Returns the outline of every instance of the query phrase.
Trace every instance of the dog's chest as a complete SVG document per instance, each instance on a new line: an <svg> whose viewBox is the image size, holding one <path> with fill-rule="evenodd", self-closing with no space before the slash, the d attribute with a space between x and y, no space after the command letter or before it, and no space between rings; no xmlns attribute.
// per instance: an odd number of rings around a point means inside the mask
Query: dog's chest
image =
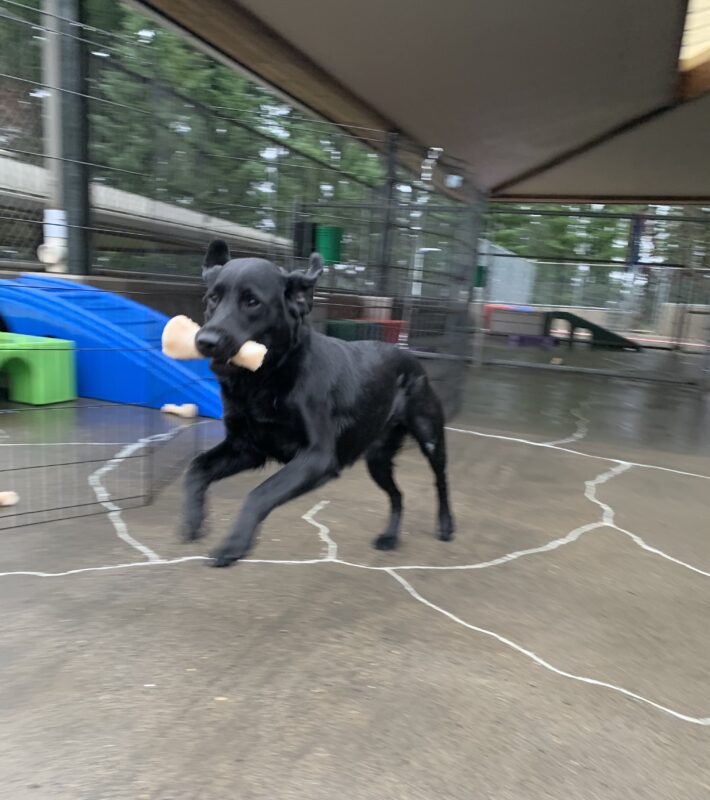
<svg viewBox="0 0 710 800"><path fill-rule="evenodd" d="M305 443L304 429L301 418L283 399L264 392L244 392L237 400L225 399L230 421L230 433L238 438L243 438L253 447L268 457L285 463L292 459Z"/></svg>

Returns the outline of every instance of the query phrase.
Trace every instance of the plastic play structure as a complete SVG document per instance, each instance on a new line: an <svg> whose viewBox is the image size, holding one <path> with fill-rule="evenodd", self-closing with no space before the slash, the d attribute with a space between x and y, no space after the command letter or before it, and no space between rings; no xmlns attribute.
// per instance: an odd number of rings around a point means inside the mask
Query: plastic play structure
<svg viewBox="0 0 710 800"><path fill-rule="evenodd" d="M9 381L9 399L13 402L35 405L43 405L73 400L76 396L75 356L73 342L59 339L20 335L14 333L0 332L0 369L7 374Z"/></svg>
<svg viewBox="0 0 710 800"><path fill-rule="evenodd" d="M81 397L158 408L167 403L179 404L192 403L197 405L201 416L220 418L222 409L218 385L205 360L175 362L161 353L161 334L168 317L139 303L109 292L68 280L44 275L23 274L14 280L0 281L0 313L10 333L64 340L75 345L76 369L76 394Z"/></svg>
<svg viewBox="0 0 710 800"><path fill-rule="evenodd" d="M568 343L571 348L575 341L575 335L578 330L586 330L590 335L588 342L594 347L625 349L640 351L641 347L637 343L606 328L569 311L561 310L546 311L527 306L516 306L504 304L491 303L484 306L483 315L484 328L493 334L506 336L518 343L548 346L560 340L552 335L553 323L559 319L569 324L569 334Z"/></svg>
<svg viewBox="0 0 710 800"><path fill-rule="evenodd" d="M564 311L546 312L544 335L549 336L554 321L561 320L568 322L569 326L569 346L573 346L576 330L586 330L591 334L591 347L602 347L640 351L641 347L633 341L597 324L591 322L573 313Z"/></svg>

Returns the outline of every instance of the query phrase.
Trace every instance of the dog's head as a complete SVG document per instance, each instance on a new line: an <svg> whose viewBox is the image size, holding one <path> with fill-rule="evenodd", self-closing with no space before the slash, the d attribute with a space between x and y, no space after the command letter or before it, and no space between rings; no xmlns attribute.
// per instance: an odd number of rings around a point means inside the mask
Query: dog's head
<svg viewBox="0 0 710 800"><path fill-rule="evenodd" d="M207 285L205 321L195 340L198 351L218 363L226 363L248 339L264 344L273 356L282 354L297 345L301 339L305 319L312 309L314 287L323 267L321 256L313 253L307 271L298 270L288 273L267 260L258 258L231 259L226 242L215 240L209 246L201 273Z"/></svg>

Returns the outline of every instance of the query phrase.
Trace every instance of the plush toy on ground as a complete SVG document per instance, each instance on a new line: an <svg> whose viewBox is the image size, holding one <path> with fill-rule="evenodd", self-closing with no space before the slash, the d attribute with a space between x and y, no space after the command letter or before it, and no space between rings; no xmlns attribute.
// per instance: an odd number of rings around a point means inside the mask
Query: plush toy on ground
<svg viewBox="0 0 710 800"><path fill-rule="evenodd" d="M176 360L185 360L202 358L195 345L195 336L200 329L199 325L185 316L180 315L170 319L163 330L162 339L162 350L165 355ZM247 341L234 356L230 359L230 363L254 371L258 370L262 365L267 349L264 345L253 341Z"/></svg>
<svg viewBox="0 0 710 800"><path fill-rule="evenodd" d="M185 418L195 418L198 414L198 408L196 404L186 404L179 405L171 404L166 404L161 407L161 412L176 415Z"/></svg>
<svg viewBox="0 0 710 800"><path fill-rule="evenodd" d="M7 507L16 505L19 501L19 496L16 492L12 491L4 491L0 493L0 507Z"/></svg>

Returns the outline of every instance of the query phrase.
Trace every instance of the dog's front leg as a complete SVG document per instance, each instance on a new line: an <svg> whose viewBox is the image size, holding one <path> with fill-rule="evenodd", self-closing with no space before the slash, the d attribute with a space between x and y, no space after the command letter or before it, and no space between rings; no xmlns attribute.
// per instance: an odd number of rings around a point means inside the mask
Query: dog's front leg
<svg viewBox="0 0 710 800"><path fill-rule="evenodd" d="M227 439L210 449L196 456L191 462L186 474L184 482L183 513L181 527L181 535L184 540L191 541L200 538L203 534L203 525L205 513L205 500L208 487L213 482L230 476L244 470L260 466L259 460L240 442L233 442Z"/></svg>
<svg viewBox="0 0 710 800"><path fill-rule="evenodd" d="M331 452L311 449L301 453L279 471L261 484L249 494L230 534L221 546L212 553L212 566L224 567L243 557L249 550L258 527L273 509L323 484L338 475L338 468Z"/></svg>

